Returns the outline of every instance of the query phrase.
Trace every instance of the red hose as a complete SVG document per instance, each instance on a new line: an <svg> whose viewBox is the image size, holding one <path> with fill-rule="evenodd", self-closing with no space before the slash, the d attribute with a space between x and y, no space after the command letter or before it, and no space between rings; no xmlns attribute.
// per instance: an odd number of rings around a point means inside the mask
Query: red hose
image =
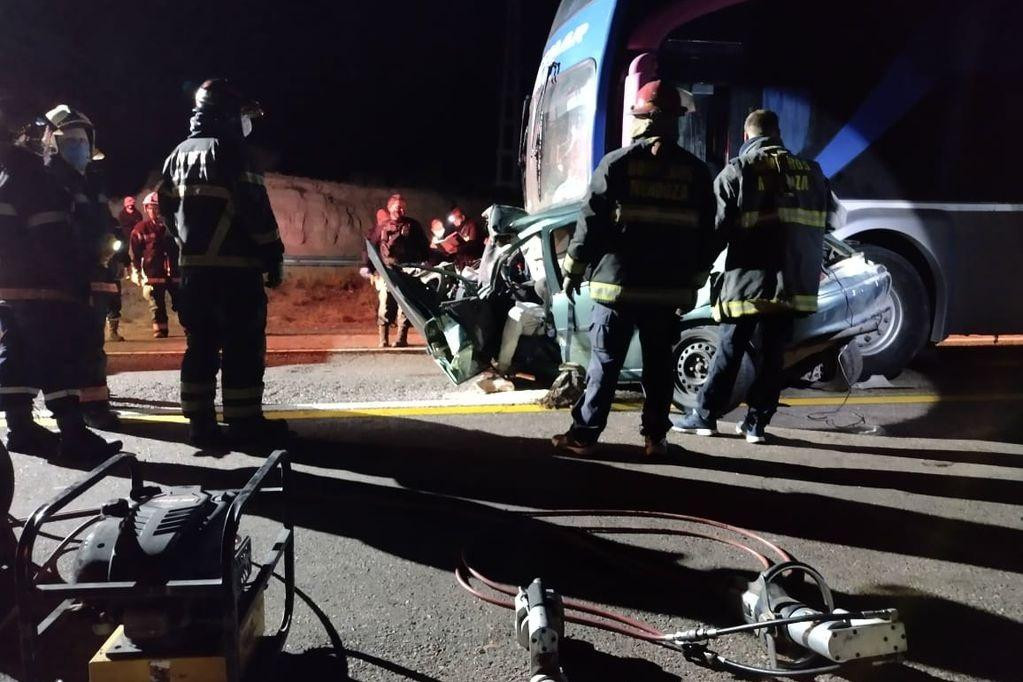
<svg viewBox="0 0 1023 682"><path fill-rule="evenodd" d="M592 627L644 641L663 644L667 635L650 624L577 601L565 599L563 603L566 611L565 622ZM663 512L632 510L551 510L523 514L532 518L578 517L621 517L654 518L705 525L729 531L758 542L765 546L783 562L792 560L790 555L776 545L751 531L711 519ZM766 568L770 568L771 562L764 554L738 541L697 532L672 529L664 530L631 527L601 526L560 526L565 530L576 530L586 533L635 534L654 533L687 536L719 542L747 552ZM514 601L491 596L478 590L471 585L470 576L478 580L495 592L512 597L517 596L518 588L493 581L469 565L463 549L455 574L456 580L463 589L484 602L503 608L515 610ZM571 610L596 616L606 620L600 620L572 614Z"/></svg>

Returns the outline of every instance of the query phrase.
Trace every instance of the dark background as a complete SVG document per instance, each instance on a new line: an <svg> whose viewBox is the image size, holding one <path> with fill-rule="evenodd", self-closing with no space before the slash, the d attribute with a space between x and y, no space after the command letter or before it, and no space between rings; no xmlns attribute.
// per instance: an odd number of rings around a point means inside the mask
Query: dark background
<svg viewBox="0 0 1023 682"><path fill-rule="evenodd" d="M27 100L42 112L62 101L80 109L96 123L99 147L107 154L109 187L115 194L136 192L169 152L186 134L194 87L210 76L229 77L262 102L267 115L249 139L264 152L269 170L324 179L425 186L454 191L483 190L493 185L505 41L506 0L305 0L298 1L236 0L118 2L110 0L5 0L0 7L0 86ZM558 0L509 0L522 6L522 26L514 48L522 70L521 96L531 84Z"/></svg>

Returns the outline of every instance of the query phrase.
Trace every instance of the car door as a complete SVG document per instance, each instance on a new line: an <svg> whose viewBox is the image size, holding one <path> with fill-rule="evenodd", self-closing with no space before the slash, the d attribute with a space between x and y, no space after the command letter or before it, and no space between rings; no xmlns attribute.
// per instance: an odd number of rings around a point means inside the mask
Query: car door
<svg viewBox="0 0 1023 682"><path fill-rule="evenodd" d="M425 339L428 353L453 383L461 384L474 377L489 366L489 358L492 354L495 320L489 303L475 296L449 301L443 300L416 276L405 269L385 265L375 247L367 241L367 251L371 262L389 291L393 295L411 323Z"/></svg>

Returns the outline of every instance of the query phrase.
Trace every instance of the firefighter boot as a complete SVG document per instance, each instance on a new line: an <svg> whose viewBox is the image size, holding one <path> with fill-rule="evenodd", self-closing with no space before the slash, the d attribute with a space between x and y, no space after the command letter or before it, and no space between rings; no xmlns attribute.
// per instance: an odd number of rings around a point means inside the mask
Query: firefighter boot
<svg viewBox="0 0 1023 682"><path fill-rule="evenodd" d="M46 458L52 457L59 452L60 436L36 423L32 418L31 411L15 413L8 411L6 417L9 430L6 445L8 451L17 453Z"/></svg>
<svg viewBox="0 0 1023 682"><path fill-rule="evenodd" d="M106 332L105 339L109 342L124 342L125 338L119 334L119 320L107 320L106 327Z"/></svg>
<svg viewBox="0 0 1023 682"><path fill-rule="evenodd" d="M60 458L75 460L102 461L117 454L123 448L120 440L109 442L88 429L80 413L72 412L56 417L61 437L59 449Z"/></svg>
<svg viewBox="0 0 1023 682"><path fill-rule="evenodd" d="M112 410L108 401L96 401L81 404L81 409L85 424L91 428L103 431L119 431L122 425L119 416Z"/></svg>
<svg viewBox="0 0 1023 682"><path fill-rule="evenodd" d="M192 418L189 423L189 442L194 446L203 450L228 450L222 430L214 417Z"/></svg>
<svg viewBox="0 0 1023 682"><path fill-rule="evenodd" d="M278 419L272 420L261 416L231 420L228 425L231 440L236 443L253 445L262 444L272 447L286 442L294 435L289 429L286 421Z"/></svg>
<svg viewBox="0 0 1023 682"><path fill-rule="evenodd" d="M397 339L394 345L395 348L403 348L408 347L408 343L409 325L404 324L399 327L399 334Z"/></svg>
<svg viewBox="0 0 1023 682"><path fill-rule="evenodd" d="M387 348L389 344L389 326L385 324L386 325L379 325L378 328L379 335L378 348Z"/></svg>

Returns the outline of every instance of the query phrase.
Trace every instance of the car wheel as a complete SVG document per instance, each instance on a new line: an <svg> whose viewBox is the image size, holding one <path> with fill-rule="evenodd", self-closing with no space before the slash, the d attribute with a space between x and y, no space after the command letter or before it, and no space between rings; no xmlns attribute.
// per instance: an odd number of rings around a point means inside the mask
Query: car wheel
<svg viewBox="0 0 1023 682"><path fill-rule="evenodd" d="M0 445L0 516L6 517L10 510L13 499L14 487L14 475L13 464L10 456L1 443Z"/></svg>
<svg viewBox="0 0 1023 682"><path fill-rule="evenodd" d="M863 357L862 380L878 373L892 379L898 375L927 343L931 320L930 299L925 285L916 269L901 255L888 249L872 245L862 245L861 250L869 261L880 263L886 267L892 279L891 293L882 308L880 326L877 331L857 337L856 342Z"/></svg>
<svg viewBox="0 0 1023 682"><path fill-rule="evenodd" d="M689 409L696 407L699 390L707 380L720 339L719 329L714 326L699 326L684 331L674 349L673 364L675 369L673 402L678 408ZM730 411L739 405L744 399L755 378L755 366L749 353L745 353L739 369L730 399L724 411Z"/></svg>

